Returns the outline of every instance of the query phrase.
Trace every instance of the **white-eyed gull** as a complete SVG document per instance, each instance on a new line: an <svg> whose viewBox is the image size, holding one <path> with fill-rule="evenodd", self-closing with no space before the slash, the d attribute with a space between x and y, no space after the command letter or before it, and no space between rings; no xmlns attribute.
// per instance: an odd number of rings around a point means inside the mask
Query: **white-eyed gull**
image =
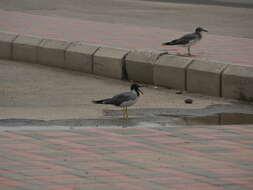
<svg viewBox="0 0 253 190"><path fill-rule="evenodd" d="M127 107L130 106L131 106L136 103L139 96L140 96L140 92L142 95L143 93L140 89L141 86L138 84L135 83L131 85L131 90L130 92L126 92L116 95L111 98L106 99L98 100L93 101L93 103L98 104L110 104L115 106L122 107L123 111L123 117L124 119L128 119Z"/></svg>
<svg viewBox="0 0 253 190"><path fill-rule="evenodd" d="M187 34L183 36L180 38L173 40L169 42L162 43L162 45L176 45L186 47L188 50L188 56L191 56L191 54L190 50L191 46L195 44L201 40L202 36L202 32L208 32L207 30L200 27L199 27L197 28L196 28L194 33Z"/></svg>

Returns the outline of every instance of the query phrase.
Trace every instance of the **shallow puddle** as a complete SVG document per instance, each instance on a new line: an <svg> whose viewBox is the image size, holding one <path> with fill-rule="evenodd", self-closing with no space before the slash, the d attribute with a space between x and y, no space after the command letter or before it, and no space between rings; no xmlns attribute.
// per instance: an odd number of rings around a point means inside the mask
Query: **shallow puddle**
<svg viewBox="0 0 253 190"><path fill-rule="evenodd" d="M177 125L220 125L239 124L253 124L253 114L234 113L222 113L218 114L205 116L199 116L195 117L191 116L175 116L179 119L174 123Z"/></svg>
<svg viewBox="0 0 253 190"><path fill-rule="evenodd" d="M135 109L129 109L129 119L127 120L122 119L122 110L104 110L105 118L95 119L75 119L53 120L44 120L28 119L20 118L0 119L0 130L6 130L5 126L9 128L16 127L53 127L58 126L70 128L75 127L124 127L122 128L131 127L164 127L179 126L210 125L232 125L236 124L243 125L248 125L253 124L253 106L248 104L234 104L230 105L217 105L209 106L205 108L201 109L187 109L165 108L157 108Z"/></svg>

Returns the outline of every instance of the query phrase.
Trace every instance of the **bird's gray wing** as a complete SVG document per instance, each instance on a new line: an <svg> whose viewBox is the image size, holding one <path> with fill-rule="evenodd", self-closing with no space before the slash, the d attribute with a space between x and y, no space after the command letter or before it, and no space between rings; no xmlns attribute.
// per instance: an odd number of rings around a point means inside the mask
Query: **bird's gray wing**
<svg viewBox="0 0 253 190"><path fill-rule="evenodd" d="M120 106L123 102L131 100L135 100L137 95L131 92L126 92L124 93L123 93L116 95L110 99L110 104L117 105L115 106Z"/></svg>
<svg viewBox="0 0 253 190"><path fill-rule="evenodd" d="M189 43L190 41L195 40L199 37L194 33L190 33L192 34L187 34L178 39L174 40L170 42L172 45L184 45Z"/></svg>

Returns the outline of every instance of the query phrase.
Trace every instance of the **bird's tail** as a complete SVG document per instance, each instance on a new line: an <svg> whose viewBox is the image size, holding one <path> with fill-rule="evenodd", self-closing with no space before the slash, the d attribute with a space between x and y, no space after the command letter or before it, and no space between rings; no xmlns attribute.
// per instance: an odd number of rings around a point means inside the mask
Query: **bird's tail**
<svg viewBox="0 0 253 190"><path fill-rule="evenodd" d="M92 102L96 104L109 104L109 100L111 99L103 99L101 100L93 100Z"/></svg>
<svg viewBox="0 0 253 190"><path fill-rule="evenodd" d="M177 44L177 40L172 40L174 41L166 42L162 43L162 45L176 45Z"/></svg>

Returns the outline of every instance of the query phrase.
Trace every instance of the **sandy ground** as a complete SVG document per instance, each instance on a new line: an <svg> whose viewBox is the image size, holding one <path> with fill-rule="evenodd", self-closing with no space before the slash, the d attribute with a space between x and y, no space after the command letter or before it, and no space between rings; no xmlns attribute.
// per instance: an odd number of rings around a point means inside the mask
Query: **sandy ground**
<svg viewBox="0 0 253 190"><path fill-rule="evenodd" d="M109 110L119 110L121 109L108 105L96 105L91 102L93 100L107 98L122 92L129 91L129 82L100 77L94 75L75 72L33 64L29 64L16 62L6 61L0 60L0 79L1 83L0 94L0 118L3 119L13 118L50 120L57 119L98 119L105 118L104 111ZM143 89L144 95L140 97L138 102L132 108L137 109L153 108L157 109L168 108L184 108L188 109L199 108L204 108L207 106L217 104L225 104L229 102L221 98L211 97L200 95L184 93L181 95L176 94L176 91L163 88L154 88L154 86L145 86ZM185 104L184 101L187 98L193 98L194 104ZM115 117L121 117L120 113L116 113ZM131 117L131 108L130 110Z"/></svg>

